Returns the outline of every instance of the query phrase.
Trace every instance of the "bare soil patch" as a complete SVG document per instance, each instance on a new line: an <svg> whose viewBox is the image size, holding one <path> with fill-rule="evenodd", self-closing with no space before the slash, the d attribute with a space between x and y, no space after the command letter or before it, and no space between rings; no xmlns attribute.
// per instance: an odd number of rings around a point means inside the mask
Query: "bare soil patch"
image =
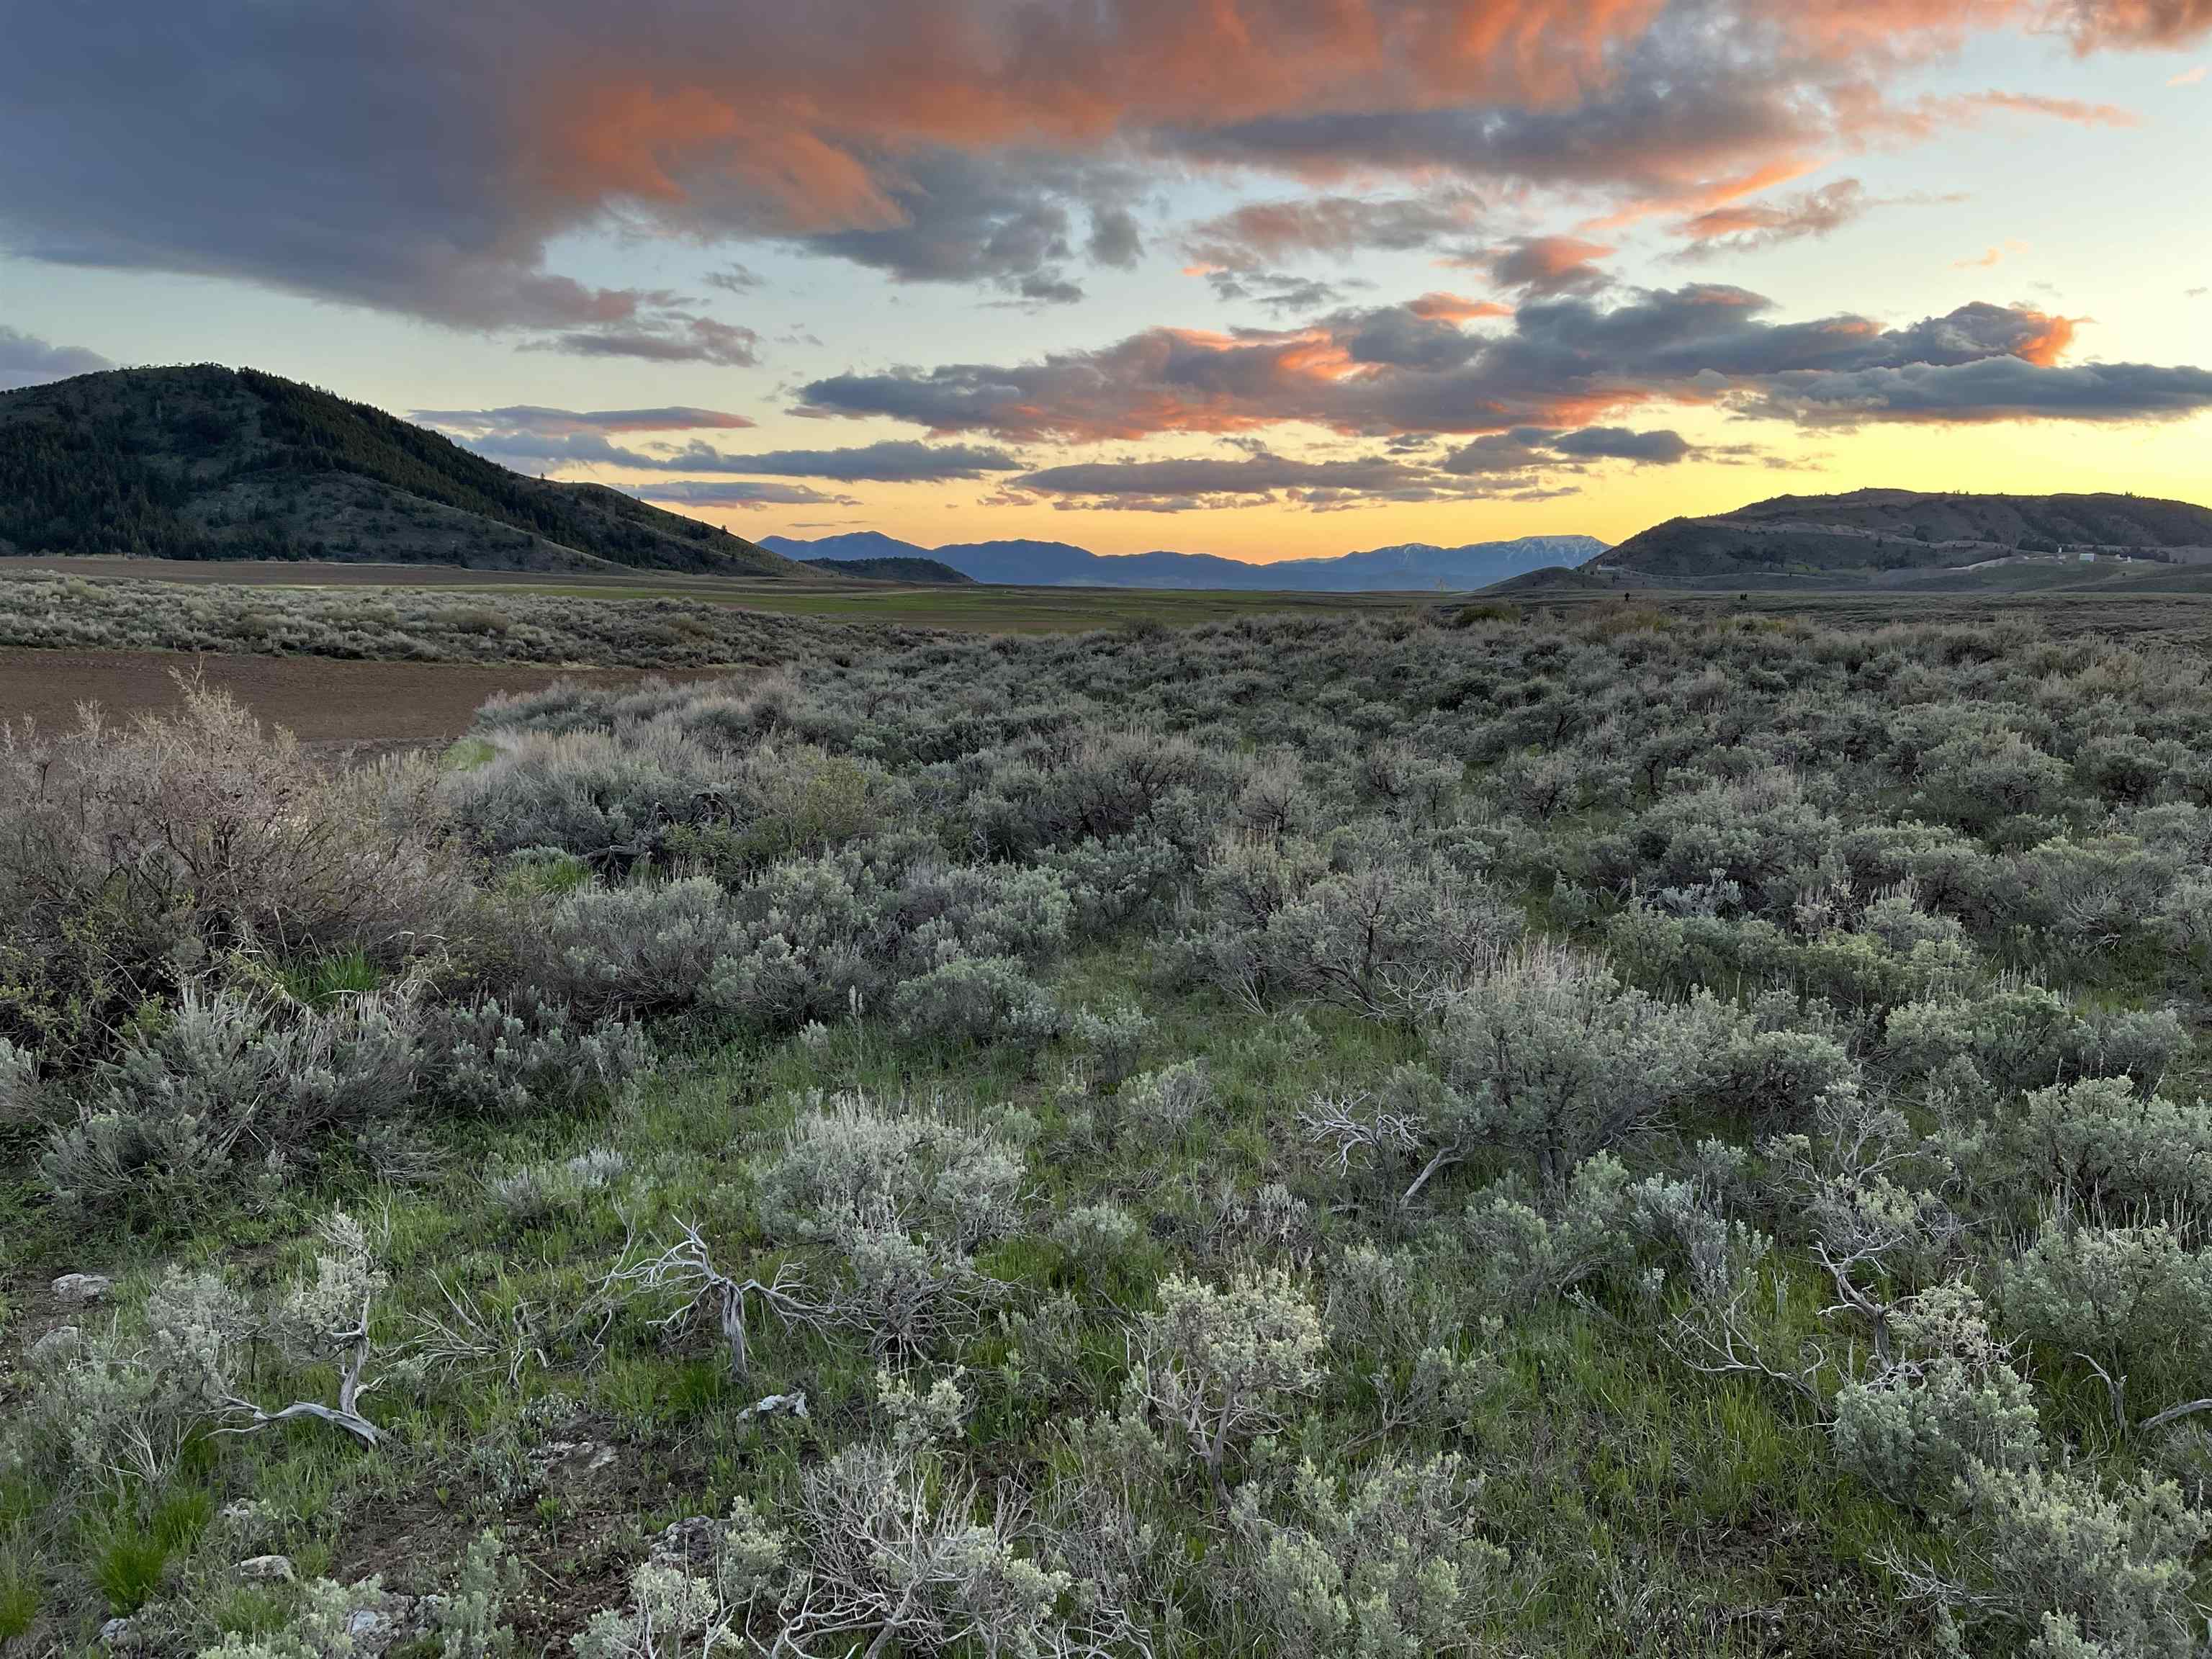
<svg viewBox="0 0 2212 1659"><path fill-rule="evenodd" d="M560 669L540 665L461 665L350 660L325 658L185 654L163 652L0 650L0 719L53 726L73 722L78 704L91 700L115 718L173 709L179 701L174 674L196 669L268 721L289 728L305 743L331 749L373 750L443 745L465 732L477 708L495 693L534 690L564 678L596 684L625 684L646 677L641 669Z"/></svg>

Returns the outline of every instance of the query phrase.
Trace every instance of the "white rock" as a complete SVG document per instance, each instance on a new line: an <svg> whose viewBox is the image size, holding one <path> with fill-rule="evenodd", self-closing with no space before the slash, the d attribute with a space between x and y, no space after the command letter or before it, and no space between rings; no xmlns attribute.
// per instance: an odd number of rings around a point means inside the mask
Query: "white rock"
<svg viewBox="0 0 2212 1659"><path fill-rule="evenodd" d="M280 1554L265 1554L243 1559L237 1567L240 1576L249 1582L262 1583L289 1583L295 1579L295 1570L290 1559Z"/></svg>
<svg viewBox="0 0 2212 1659"><path fill-rule="evenodd" d="M55 1297L65 1305L82 1305L102 1300L112 1288L112 1279L105 1275L70 1272L52 1280L52 1290Z"/></svg>
<svg viewBox="0 0 2212 1659"><path fill-rule="evenodd" d="M126 1650L134 1644L135 1632L131 1620L125 1617L116 1617L106 1621L100 1628L99 1640L102 1646L111 1650Z"/></svg>
<svg viewBox="0 0 2212 1659"><path fill-rule="evenodd" d="M62 1325L51 1329L40 1336L27 1351L27 1358L33 1365L43 1365L58 1362L74 1355L82 1346L82 1332L74 1325Z"/></svg>

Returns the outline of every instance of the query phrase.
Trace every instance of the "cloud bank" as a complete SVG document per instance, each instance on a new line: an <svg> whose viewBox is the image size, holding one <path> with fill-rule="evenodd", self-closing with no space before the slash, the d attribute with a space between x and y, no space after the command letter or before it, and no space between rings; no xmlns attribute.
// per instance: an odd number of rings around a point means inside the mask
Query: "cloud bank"
<svg viewBox="0 0 2212 1659"><path fill-rule="evenodd" d="M1491 194L1558 186L1595 195L1620 216L1706 214L1797 178L1822 159L1957 123L1996 118L2112 121L2125 113L2022 89L1894 106L1879 88L1897 73L1998 31L2057 35L2079 52L2186 46L2212 33L2212 0L735 0L460 6L386 0L332 7L127 0L102 9L21 8L0 62L0 151L40 158L0 182L0 246L54 264L223 276L471 329L513 330L555 352L744 368L759 354L740 307L750 289L742 269L718 273L709 295L591 283L551 269L561 238L592 229L783 245L918 282L960 283L1037 305L1078 298L1087 271L1127 266L1146 246L1148 192L1195 167L1254 172L1306 193L1228 212L1187 231L1196 260L1229 271L1284 270L1296 253L1439 246L1476 232Z"/></svg>
<svg viewBox="0 0 2212 1659"><path fill-rule="evenodd" d="M2148 420L2212 405L2212 373L2136 364L2063 367L2075 324L2024 306L1978 302L1899 328L1850 313L1805 321L1775 320L1771 301L1737 286L1696 284L1611 299L1571 296L1524 303L1499 331L1463 325L1434 301L1333 313L1299 327L1223 332L1154 327L1097 349L1056 353L1025 363L956 363L824 377L803 386L801 412L826 416L889 417L943 434L989 432L1010 441L1132 440L1168 433L1234 434L1295 422L1358 436L1596 427L1607 416L1652 404L1699 405L1822 425L2027 419Z"/></svg>

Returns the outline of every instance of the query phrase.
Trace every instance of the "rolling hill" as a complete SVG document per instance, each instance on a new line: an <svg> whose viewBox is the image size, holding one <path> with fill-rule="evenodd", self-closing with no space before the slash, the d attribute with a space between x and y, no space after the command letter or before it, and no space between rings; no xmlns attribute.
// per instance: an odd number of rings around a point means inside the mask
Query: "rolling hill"
<svg viewBox="0 0 2212 1659"><path fill-rule="evenodd" d="M443 437L370 407L258 371L204 365L96 373L0 395L0 554L133 554L177 558L266 558L434 563L497 569L601 570L620 567L757 577L803 574L788 559L714 526L648 506L610 488L528 478L469 453Z"/></svg>
<svg viewBox="0 0 2212 1659"><path fill-rule="evenodd" d="M1670 520L1645 531L1589 562L1585 574L1596 581L1641 580L1668 586L1857 586L1968 587L2065 585L2080 580L2106 581L2135 566L2140 577L2181 576L2183 566L2204 565L2212 581L2212 509L2184 502L2122 495L2001 495L1864 489L1841 495L1775 497L1723 514Z"/></svg>
<svg viewBox="0 0 2212 1659"><path fill-rule="evenodd" d="M872 531L808 540L776 536L763 537L763 546L811 562L927 558L940 562L979 583L1002 585L1326 592L1463 590L1482 587L1526 571L1579 565L1603 550L1606 544L1585 536L1543 536L1453 547L1413 544L1334 556L1258 563L1214 556L1162 550L1131 555L1100 555L1064 542L1000 540L926 548Z"/></svg>

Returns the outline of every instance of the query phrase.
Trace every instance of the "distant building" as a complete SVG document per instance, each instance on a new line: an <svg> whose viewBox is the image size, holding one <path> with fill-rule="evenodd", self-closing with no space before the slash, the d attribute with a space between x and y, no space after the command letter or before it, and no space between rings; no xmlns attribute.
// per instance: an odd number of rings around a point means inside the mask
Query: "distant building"
<svg viewBox="0 0 2212 1659"><path fill-rule="evenodd" d="M2096 555L2094 550L2083 549L2078 551L2078 561L2082 563L2091 563L2094 562Z"/></svg>

